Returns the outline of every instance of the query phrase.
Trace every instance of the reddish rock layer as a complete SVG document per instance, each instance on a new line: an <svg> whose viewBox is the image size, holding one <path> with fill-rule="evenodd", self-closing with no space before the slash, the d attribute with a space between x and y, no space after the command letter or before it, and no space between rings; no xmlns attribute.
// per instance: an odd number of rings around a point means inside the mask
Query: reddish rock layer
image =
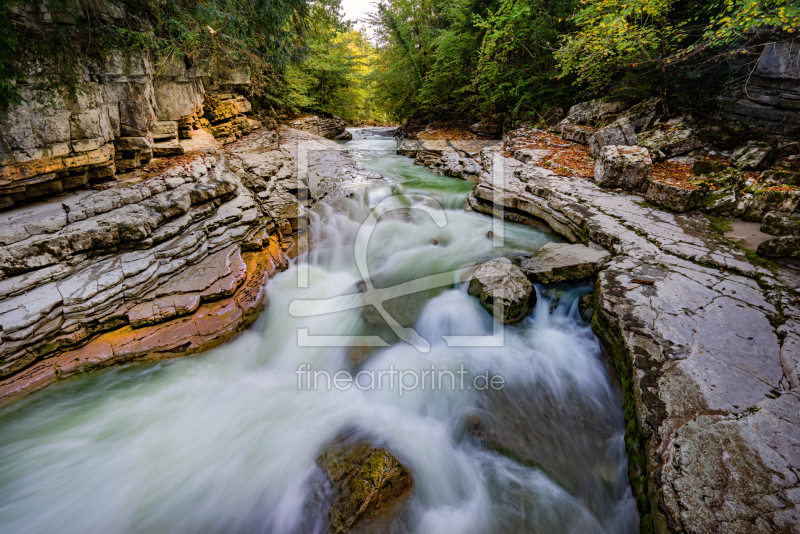
<svg viewBox="0 0 800 534"><path fill-rule="evenodd" d="M78 373L91 371L115 364L133 361L155 361L207 351L227 341L254 321L266 303L265 284L275 273L288 267L288 256L283 252L282 241L289 242L289 251L298 249L291 239L280 240L280 236L270 236L267 246L262 250L241 253L244 270L233 293L213 302L203 302L189 315L137 328L127 325L119 329L101 334L79 348L48 358L21 372L0 382L0 402L36 391L56 381ZM158 312L151 311L152 316L139 324L159 321Z"/></svg>

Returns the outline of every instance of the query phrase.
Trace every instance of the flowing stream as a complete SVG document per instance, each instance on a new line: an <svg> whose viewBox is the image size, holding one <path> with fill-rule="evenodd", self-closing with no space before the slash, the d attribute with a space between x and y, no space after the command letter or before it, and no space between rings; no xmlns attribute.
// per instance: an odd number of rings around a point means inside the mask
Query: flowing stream
<svg viewBox="0 0 800 534"><path fill-rule="evenodd" d="M589 326L580 319L577 302L590 286L537 287L538 302L530 317L502 331L503 346L449 346L443 336L491 336L493 319L466 290L467 268L493 257L527 254L558 237L525 225L506 224L503 248L496 248L488 236L493 219L462 210L472 183L436 176L396 154L393 139L371 137L347 143L366 167L385 176L348 197L317 204L312 213L307 287L298 287L298 265L276 275L268 284L269 306L253 326L230 343L202 355L151 364L133 364L66 380L0 410L0 533L180 533L325 532L331 495L316 459L325 445L346 429L385 447L412 471L415 487L392 529L398 532L438 533L575 532L638 533L638 516L628 483L621 399ZM362 222L382 200L405 208L384 214L371 235L366 258L375 287L387 287L434 274L455 271L451 285L397 299L386 306L395 317L405 316L431 347L426 353L397 338L374 311L356 308L304 317L289 314L290 303L357 293L362 277L354 259L354 242ZM313 372L375 372L392 368L418 372L429 369L467 372L464 383L402 389L388 385L386 375L369 387L329 388L321 378L315 390L298 370L303 363ZM390 343L384 347L315 346L322 336L381 336ZM469 431L470 421L487 425L494 439L525 455L501 455ZM441 228L429 214L413 207L439 204L447 221ZM477 376L502 377L503 389L478 387ZM299 341L300 328L306 328L311 342Z"/></svg>

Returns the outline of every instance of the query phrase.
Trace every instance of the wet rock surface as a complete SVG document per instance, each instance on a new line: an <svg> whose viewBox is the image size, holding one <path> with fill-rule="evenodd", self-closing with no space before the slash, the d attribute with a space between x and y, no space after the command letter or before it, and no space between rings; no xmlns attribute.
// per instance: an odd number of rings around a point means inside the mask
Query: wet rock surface
<svg viewBox="0 0 800 534"><path fill-rule="evenodd" d="M608 252L599 247L592 247L579 244L548 243L530 257L523 260L520 267L532 282L547 284L565 281L573 281L578 280L596 275L605 264L610 260L611 256Z"/></svg>
<svg viewBox="0 0 800 534"><path fill-rule="evenodd" d="M566 177L540 167L490 158L467 203L468 209L521 222L544 222L571 242L600 244L615 255L597 275L592 328L610 355L622 383L631 485L639 507L643 530L702 532L792 532L800 522L800 446L800 410L800 309L798 298L800 275L774 264L770 269L751 263L745 254L715 236L702 214L673 214L641 203L641 197L605 190L585 180Z"/></svg>
<svg viewBox="0 0 800 534"><path fill-rule="evenodd" d="M356 168L355 162L337 144L308 133L284 129L286 149L276 131L262 130L228 145L222 152L212 138L206 153L178 159L158 175L133 178L107 190L79 192L2 213L0 223L0 401L38 389L60 378L123 361L154 360L204 351L227 340L255 319L265 303L265 283L275 272L288 267L288 257L301 253L308 222L309 185L297 170L296 151L324 143L334 144L339 163ZM337 180L338 166L310 164L309 175L314 171L318 185Z"/></svg>
<svg viewBox="0 0 800 534"><path fill-rule="evenodd" d="M307 132L288 128L281 128L281 146L299 162L301 169L306 168L307 183L298 185L297 188L307 188L306 198L315 201L323 199L329 200L348 195L358 188L363 187L381 178L379 174L366 170L352 158L348 150L340 144Z"/></svg>
<svg viewBox="0 0 800 534"><path fill-rule="evenodd" d="M332 533L354 532L385 532L400 507L407 498L414 483L409 470L385 449L375 447L364 441L346 437L340 437L333 441L318 458L317 462L325 471L334 491L334 496L329 513L329 525Z"/></svg>
<svg viewBox="0 0 800 534"><path fill-rule="evenodd" d="M490 312L498 321L508 324L513 324L520 321L529 314L536 300L532 284L520 268L506 261L493 260L483 264L475 270L468 287L469 294L478 297L482 306Z"/></svg>

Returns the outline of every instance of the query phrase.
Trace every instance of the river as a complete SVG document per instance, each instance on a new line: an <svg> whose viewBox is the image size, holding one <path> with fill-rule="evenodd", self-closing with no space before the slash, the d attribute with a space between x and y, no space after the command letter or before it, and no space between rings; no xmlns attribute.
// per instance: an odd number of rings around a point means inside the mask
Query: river
<svg viewBox="0 0 800 534"><path fill-rule="evenodd" d="M317 204L312 211L306 288L297 263L267 284L269 305L255 324L235 340L205 354L158 363L122 365L96 374L73 377L0 409L0 533L180 533L325 532L329 499L324 472L315 463L322 448L346 428L382 445L408 467L414 478L413 492L395 526L398 532L441 533L571 532L638 533L638 516L628 483L621 396L588 325L579 316L577 301L591 286L571 284L552 288L537 287L539 298L533 313L518 325L503 328L502 346L449 346L443 336L492 336L492 319L460 282L466 269L491 257L527 254L558 237L529 226L505 223L503 247L493 247L491 219L462 209L472 183L436 175L395 153L393 139L371 137L347 143L364 166L385 176L347 197ZM362 276L354 258L354 243L362 223L376 206L403 206L384 215L373 230L366 253L369 274L376 287L387 287L435 274L456 271L451 285L399 299L386 310L409 317L417 334L431 346L422 351L407 343L358 308L298 317L289 312L294 303L357 293ZM299 366L315 371L448 370L465 369L468 376L465 387L382 387L308 388ZM489 449L467 429L475 418L490 423L498 436L527 454L517 461ZM320 342L319 336L381 336L389 346L357 349ZM477 388L476 376L502 377L502 388ZM429 211L443 214L447 224L439 226Z"/></svg>

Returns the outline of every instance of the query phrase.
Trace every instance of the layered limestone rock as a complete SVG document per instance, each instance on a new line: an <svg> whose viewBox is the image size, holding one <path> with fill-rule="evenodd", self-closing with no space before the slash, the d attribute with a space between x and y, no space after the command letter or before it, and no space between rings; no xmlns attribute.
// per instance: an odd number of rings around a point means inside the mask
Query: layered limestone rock
<svg viewBox="0 0 800 534"><path fill-rule="evenodd" d="M536 298L532 284L521 269L507 261L491 260L478 267L473 274L468 287L468 294L478 297L482 306L490 312L496 320L506 324L518 323L528 315L535 304Z"/></svg>
<svg viewBox="0 0 800 534"><path fill-rule="evenodd" d="M492 138L497 138L499 139L503 131L503 126L502 124L490 121L483 121L478 123L477 123L470 126L469 130L474 133L480 135Z"/></svg>
<svg viewBox="0 0 800 534"><path fill-rule="evenodd" d="M664 112L664 105L660 98L652 98L647 100L643 101L624 111L622 115L629 123L633 128L635 132L645 131L650 130L656 126Z"/></svg>
<svg viewBox="0 0 800 534"><path fill-rule="evenodd" d="M647 149L642 147L609 145L601 148L595 164L595 180L598 185L610 188L620 188L631 191L635 191L641 189L648 183L652 167L652 162Z"/></svg>
<svg viewBox="0 0 800 534"><path fill-rule="evenodd" d="M224 145L235 141L250 131L261 127L260 123L244 115L252 109L251 103L243 96L227 93L220 93L212 95L208 95L203 103L203 115L191 124L192 129L203 128L210 133ZM186 132L192 132L187 127Z"/></svg>
<svg viewBox="0 0 800 534"><path fill-rule="evenodd" d="M770 145L766 143L755 141L750 141L734 149L732 160L732 164L737 168L741 170L753 170L762 169L769 165L774 158L775 154Z"/></svg>
<svg viewBox="0 0 800 534"><path fill-rule="evenodd" d="M741 60L736 74L742 76L741 87L723 100L723 110L721 117L732 122L745 123L752 127L774 134L798 137L800 132L800 90L797 83L800 78L800 67L796 59L800 50L800 43L790 34L785 34L765 46L755 66L749 61Z"/></svg>
<svg viewBox="0 0 800 534"><path fill-rule="evenodd" d="M626 146L636 146L638 142L637 136L631 123L626 117L621 117L611 124L599 130L589 137L589 153L595 158L599 158L601 148L609 145Z"/></svg>
<svg viewBox="0 0 800 534"><path fill-rule="evenodd" d="M408 469L404 466L385 449L375 447L361 440L339 438L333 441L318 458L317 463L325 470L334 492L334 496L329 513L330 532L337 534L350 531L365 532L386 532L392 520L396 515L399 508L407 499L413 486L413 480Z"/></svg>
<svg viewBox="0 0 800 534"><path fill-rule="evenodd" d="M294 120L288 123L291 128L304 131L330 139L334 139L345 132L346 122L339 117L334 115L328 118L324 117L320 117L315 115Z"/></svg>
<svg viewBox="0 0 800 534"><path fill-rule="evenodd" d="M649 149L656 160L675 157L691 152L702 147L702 141L688 122L682 118L677 118L666 122L662 127L646 131L639 134L638 141L640 145Z"/></svg>
<svg viewBox="0 0 800 534"><path fill-rule="evenodd" d="M581 144L588 145L592 137L595 133L595 130L589 127L585 126L569 124L565 124L561 129L561 135L562 139Z"/></svg>
<svg viewBox="0 0 800 534"><path fill-rule="evenodd" d="M564 126L569 124L580 125L588 124L593 125L601 121L606 121L610 118L616 118L621 111L625 109L624 103L617 101L607 101L600 99L584 102L571 107L566 118L554 127L554 131L561 133Z"/></svg>
<svg viewBox="0 0 800 534"><path fill-rule="evenodd" d="M414 158L417 165L427 166L435 174L463 179L469 181L476 181L483 170L480 164L476 160L484 148L499 146L500 141L480 140L398 140L397 154Z"/></svg>
<svg viewBox="0 0 800 534"><path fill-rule="evenodd" d="M288 258L303 251L308 221L306 207L299 197L308 199L308 184L298 175L294 157L281 147L277 132L261 131L232 144L223 152L214 143L205 148L212 153L166 160L149 175L131 177L106 190L79 192L54 198L50 201L0 214L0 400L27 393L75 373L129 360L152 360L203 351L227 340L255 319L264 304L266 278L288 266ZM318 180L337 179L331 167L319 168Z"/></svg>
<svg viewBox="0 0 800 534"><path fill-rule="evenodd" d="M655 205L660 206L675 212L681 213L694 210L700 207L707 189L698 187L676 185L658 180L651 180L645 194L645 200ZM715 205L713 211L723 209Z"/></svg>
<svg viewBox="0 0 800 534"><path fill-rule="evenodd" d="M800 433L800 307L797 303L800 278L795 271L775 267L771 270L751 264L743 253L715 238L702 214L677 215L644 205L638 196L604 190L586 180L564 177L532 165L510 165L495 159L481 176L468 200L468 209L521 221L542 221L572 242L599 243L615 255L596 276L592 328L611 356L623 387L630 478L644 532L792 532L800 516L800 461L796 438Z"/></svg>
<svg viewBox="0 0 800 534"><path fill-rule="evenodd" d="M146 54L123 55L113 52L101 62L87 62L75 91L47 86L36 76L16 84L24 101L0 114L0 209L21 205L26 202L113 179L115 175L132 171L146 165L152 158L183 154L185 150L178 139L189 139L207 123L209 131L227 143L258 125L241 115L251 108L245 97L223 94L211 99L212 91L227 90L249 84L249 78L235 74L229 79L210 79L200 66L186 67L182 61L157 60ZM203 118L204 112L213 118Z"/></svg>
<svg viewBox="0 0 800 534"><path fill-rule="evenodd" d="M573 281L591 277L597 274L600 270L611 258L610 254L605 250L599 247L591 247L580 244L547 243L538 251L522 261L521 268L532 282L547 284L565 281Z"/></svg>

